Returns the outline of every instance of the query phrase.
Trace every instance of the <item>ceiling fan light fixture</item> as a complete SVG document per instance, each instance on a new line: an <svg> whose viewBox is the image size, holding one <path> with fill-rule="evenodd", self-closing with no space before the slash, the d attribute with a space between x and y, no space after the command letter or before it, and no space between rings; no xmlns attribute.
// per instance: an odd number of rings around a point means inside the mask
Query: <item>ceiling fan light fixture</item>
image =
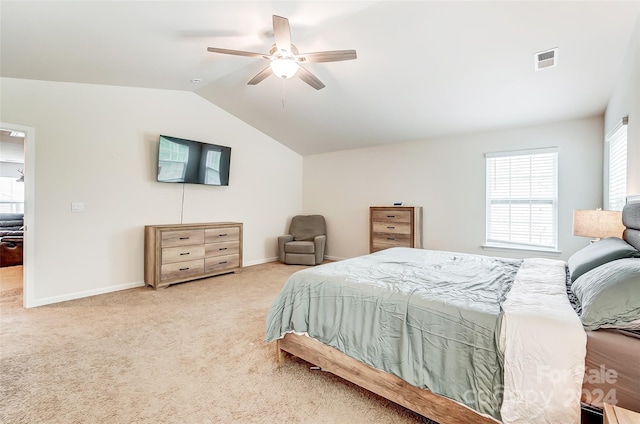
<svg viewBox="0 0 640 424"><path fill-rule="evenodd" d="M293 77L297 72L299 67L295 60L286 58L277 58L270 61L270 66L274 74L278 77L284 79L288 79Z"/></svg>

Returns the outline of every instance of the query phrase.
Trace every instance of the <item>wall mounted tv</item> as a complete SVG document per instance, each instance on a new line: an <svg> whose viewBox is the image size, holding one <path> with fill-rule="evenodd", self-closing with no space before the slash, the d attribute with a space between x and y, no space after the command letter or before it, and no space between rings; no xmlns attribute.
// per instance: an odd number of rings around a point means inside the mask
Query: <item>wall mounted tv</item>
<svg viewBox="0 0 640 424"><path fill-rule="evenodd" d="M160 135L159 140L158 166L157 181L171 183L186 183L222 186L229 186L229 175L231 148L224 146L206 143L163 135Z"/></svg>

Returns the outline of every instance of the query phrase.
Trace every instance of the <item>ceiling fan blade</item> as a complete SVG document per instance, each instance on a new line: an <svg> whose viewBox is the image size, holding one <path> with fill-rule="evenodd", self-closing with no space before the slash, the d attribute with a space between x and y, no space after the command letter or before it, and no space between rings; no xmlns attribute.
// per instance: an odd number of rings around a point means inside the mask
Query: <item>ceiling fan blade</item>
<svg viewBox="0 0 640 424"><path fill-rule="evenodd" d="M209 47L206 49L210 52L226 54L242 56L253 57L263 57L264 59L265 55L264 54L244 51L224 49L220 48Z"/></svg>
<svg viewBox="0 0 640 424"><path fill-rule="evenodd" d="M272 75L273 72L270 66L269 66L263 70L251 79L247 84L250 85L255 85L259 83L265 79L269 76Z"/></svg>
<svg viewBox="0 0 640 424"><path fill-rule="evenodd" d="M305 82L317 90L324 88L325 86L321 81L310 72L301 66L300 65L297 74L297 76Z"/></svg>
<svg viewBox="0 0 640 424"><path fill-rule="evenodd" d="M275 15L273 15L273 23L274 39L278 50L291 51L291 44L290 27L288 19L286 18Z"/></svg>
<svg viewBox="0 0 640 424"><path fill-rule="evenodd" d="M356 50L338 50L336 51L330 51L307 53L301 54L295 57L303 62L331 62L357 59Z"/></svg>

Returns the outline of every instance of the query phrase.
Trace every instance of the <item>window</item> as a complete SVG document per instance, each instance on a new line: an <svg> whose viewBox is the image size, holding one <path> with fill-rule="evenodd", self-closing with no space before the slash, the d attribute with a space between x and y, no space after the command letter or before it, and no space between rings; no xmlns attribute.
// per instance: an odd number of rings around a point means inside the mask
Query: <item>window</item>
<svg viewBox="0 0 640 424"><path fill-rule="evenodd" d="M605 198L608 202L604 209L611 210L621 211L625 204L626 198L627 162L627 118L625 117L606 137L606 143L608 155L608 183L604 186L608 187L608 192Z"/></svg>
<svg viewBox="0 0 640 424"><path fill-rule="evenodd" d="M558 156L557 149L541 149L527 151L494 153L486 154L486 180L487 184L486 197L487 206L486 243L487 247L499 247L519 249L550 250L557 250L557 194Z"/></svg>
<svg viewBox="0 0 640 424"><path fill-rule="evenodd" d="M17 181L16 177L0 177L0 212L20 213L24 213L24 183Z"/></svg>

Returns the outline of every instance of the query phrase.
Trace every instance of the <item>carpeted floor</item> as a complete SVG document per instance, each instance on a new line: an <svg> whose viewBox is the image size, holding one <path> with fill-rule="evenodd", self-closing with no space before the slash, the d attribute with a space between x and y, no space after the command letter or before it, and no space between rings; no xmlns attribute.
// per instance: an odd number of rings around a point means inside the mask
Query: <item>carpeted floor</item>
<svg viewBox="0 0 640 424"><path fill-rule="evenodd" d="M274 344L264 343L264 323L268 308L289 275L302 267L270 263L246 268L242 272L172 286L157 291L144 287L26 310L22 309L22 292L20 288L2 291L0 301L0 423L227 423L231 422L290 423L425 423L424 418L327 373L309 370L309 364L293 359L278 367Z"/></svg>

